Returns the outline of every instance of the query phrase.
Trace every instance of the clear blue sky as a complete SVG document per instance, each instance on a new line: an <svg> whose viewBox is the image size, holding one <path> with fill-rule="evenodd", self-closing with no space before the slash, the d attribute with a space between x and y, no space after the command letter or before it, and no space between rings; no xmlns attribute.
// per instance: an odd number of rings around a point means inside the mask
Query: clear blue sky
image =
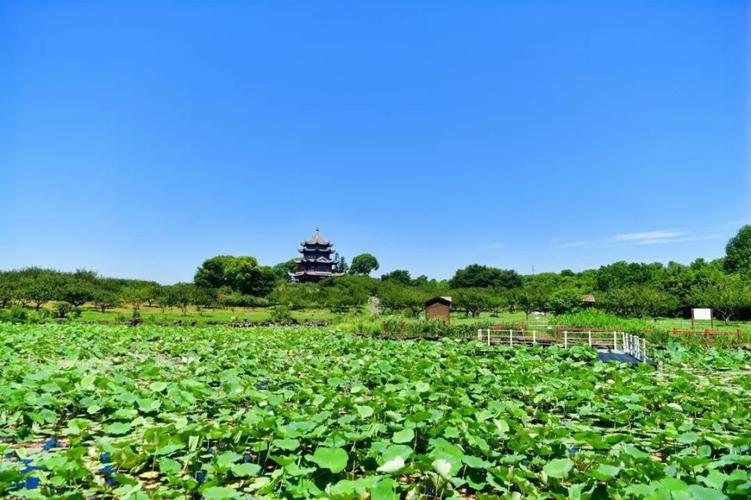
<svg viewBox="0 0 751 500"><path fill-rule="evenodd" d="M202 259L218 254L249 254L270 265L295 256L297 243L319 226L347 258L368 250L380 258L382 271L401 268L440 279L473 262L530 272L594 267L617 260L689 262L697 257L719 258L729 237L751 216L749 153L749 3L744 1L498 2L253 2L231 1L30 2L0 2L0 269L37 265L63 269L90 268L107 275L156 279L165 283L190 279Z"/></svg>

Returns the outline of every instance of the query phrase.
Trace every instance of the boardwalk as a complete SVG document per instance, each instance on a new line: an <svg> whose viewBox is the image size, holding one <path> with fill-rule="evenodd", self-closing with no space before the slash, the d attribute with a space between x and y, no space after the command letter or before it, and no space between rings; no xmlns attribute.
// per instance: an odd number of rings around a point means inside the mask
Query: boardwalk
<svg viewBox="0 0 751 500"><path fill-rule="evenodd" d="M499 329L490 328L477 330L477 341L492 345L525 346L539 345L543 346L558 345L566 348L572 345L581 344L587 345L597 350L599 359L606 361L616 361L634 363L642 363L651 362L647 356L647 342L643 338L623 332L576 329L551 330L547 329L543 331L516 329Z"/></svg>

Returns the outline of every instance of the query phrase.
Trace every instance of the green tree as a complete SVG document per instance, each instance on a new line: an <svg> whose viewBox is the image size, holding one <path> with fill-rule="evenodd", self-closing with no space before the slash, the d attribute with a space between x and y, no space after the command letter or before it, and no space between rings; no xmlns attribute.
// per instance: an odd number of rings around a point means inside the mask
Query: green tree
<svg viewBox="0 0 751 500"><path fill-rule="evenodd" d="M528 286L517 290L514 292L516 304L525 312L525 318L527 322L529 318L529 314L535 311L544 311L549 301L549 296L546 289L538 287L532 287Z"/></svg>
<svg viewBox="0 0 751 500"><path fill-rule="evenodd" d="M17 286L16 273L10 272L4 272L0 271L0 308L7 308L17 296Z"/></svg>
<svg viewBox="0 0 751 500"><path fill-rule="evenodd" d="M345 258L337 252L333 255L333 259L335 262L333 269L334 273L341 274L348 274L350 267Z"/></svg>
<svg viewBox="0 0 751 500"><path fill-rule="evenodd" d="M227 286L243 294L258 296L268 295L273 289L279 277L279 271L267 266L260 266L255 258L251 256L231 256L221 255L206 260L198 269L194 278L194 285L206 289L218 289Z"/></svg>
<svg viewBox="0 0 751 500"><path fill-rule="evenodd" d="M202 264L198 269L194 277L194 285L201 287L218 289L229 284L227 279L226 266L236 257L224 255L219 255L206 260Z"/></svg>
<svg viewBox="0 0 751 500"><path fill-rule="evenodd" d="M349 272L355 275L369 275L371 272L379 269L379 261L371 254L365 253L355 256L352 260Z"/></svg>
<svg viewBox="0 0 751 500"><path fill-rule="evenodd" d="M419 287L422 289L435 288L436 286L436 279L431 280L425 275L419 275L419 276L411 280L412 285Z"/></svg>
<svg viewBox="0 0 751 500"><path fill-rule="evenodd" d="M68 303L74 308L78 308L94 298L95 288L91 283L78 279L72 279L63 285L57 297Z"/></svg>
<svg viewBox="0 0 751 500"><path fill-rule="evenodd" d="M135 285L131 285L123 288L119 291L118 296L119 301L130 305L133 311L138 311L141 305L145 302L148 295L148 291L145 286Z"/></svg>
<svg viewBox="0 0 751 500"><path fill-rule="evenodd" d="M294 273L297 267L298 260L293 258L281 263L275 265L271 268L279 281L291 282L292 278L291 279L290 273Z"/></svg>
<svg viewBox="0 0 751 500"><path fill-rule="evenodd" d="M734 237L729 240L726 247L726 256L724 260L724 265L727 272L734 273L740 273L746 275L751 274L751 225L744 225Z"/></svg>
<svg viewBox="0 0 751 500"><path fill-rule="evenodd" d="M263 266L259 266L255 258L247 256L233 258L225 268L225 273L229 286L243 294L258 296L267 296L273 289L277 280L277 276L271 267Z"/></svg>
<svg viewBox="0 0 751 500"><path fill-rule="evenodd" d="M453 291L453 304L457 309L464 310L467 316L476 317L483 311L490 309L492 302L487 290L478 288L463 288Z"/></svg>
<svg viewBox="0 0 751 500"><path fill-rule="evenodd" d="M37 275L39 276L24 279L20 285L19 294L20 300L31 302L37 311L40 309L43 304L56 298L59 288L59 284L55 278L51 275L43 274Z"/></svg>
<svg viewBox="0 0 751 500"><path fill-rule="evenodd" d="M665 316L674 314L678 306L678 300L669 294L650 285L633 285L626 287L613 289L601 295L599 306L612 314L627 317L654 317Z"/></svg>
<svg viewBox="0 0 751 500"><path fill-rule="evenodd" d="M171 306L176 306L180 308L183 314L185 314L189 306L194 303L194 297L196 288L193 284L187 283L179 283L166 287L165 287L163 300Z"/></svg>
<svg viewBox="0 0 751 500"><path fill-rule="evenodd" d="M118 298L117 294L110 290L108 290L100 287L95 289L94 288L92 300L96 307L103 313L108 309L116 307L118 304Z"/></svg>
<svg viewBox="0 0 751 500"><path fill-rule="evenodd" d="M403 311L410 315L415 316L423 310L425 301L427 298L426 294L416 289L410 287L406 287L392 281L386 281L381 284L378 289L377 294L381 307L394 312Z"/></svg>
<svg viewBox="0 0 751 500"><path fill-rule="evenodd" d="M714 282L710 284L705 284L697 286L692 292L691 297L696 307L705 307L712 308L726 323L734 317L742 310L751 308L751 288L740 275L724 275L718 276Z"/></svg>
<svg viewBox="0 0 751 500"><path fill-rule="evenodd" d="M628 263L624 261L620 261L615 263L603 266L598 269L596 275L596 290L605 291L618 288L622 288L634 285L651 285L659 282L664 269L662 263Z"/></svg>
<svg viewBox="0 0 751 500"><path fill-rule="evenodd" d="M500 269L477 264L473 264L458 270L449 282L450 288L504 288L508 289L515 288L522 286L522 278L515 270Z"/></svg>
<svg viewBox="0 0 751 500"><path fill-rule="evenodd" d="M572 313L576 312L582 309L583 305L583 300L581 292L576 289L559 289L551 294L546 308L551 311L556 315Z"/></svg>
<svg viewBox="0 0 751 500"><path fill-rule="evenodd" d="M381 276L381 281L392 281L400 284L405 286L410 285L411 281L411 277L409 271L405 270L395 270Z"/></svg>
<svg viewBox="0 0 751 500"><path fill-rule="evenodd" d="M367 304L368 299L375 291L377 282L369 277L361 276L341 276L328 278L320 282L319 286L321 291L325 298L325 303L332 311L339 312L347 311L353 308L358 308Z"/></svg>

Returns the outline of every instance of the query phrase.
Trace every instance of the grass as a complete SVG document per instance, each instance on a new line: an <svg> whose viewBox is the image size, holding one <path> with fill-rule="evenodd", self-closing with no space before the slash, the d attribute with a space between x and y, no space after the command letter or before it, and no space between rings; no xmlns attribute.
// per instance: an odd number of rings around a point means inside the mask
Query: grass
<svg viewBox="0 0 751 500"><path fill-rule="evenodd" d="M177 308L165 308L143 306L138 310L145 323L160 324L171 324L177 322L188 324L194 323L202 325L214 323L229 323L235 321L245 321L260 322L272 320L272 308L254 308L212 309L190 307L184 312ZM129 320L133 313L131 308L117 308L109 310L103 313L95 308L85 306L81 312L80 320L87 322L118 323ZM291 316L300 322L311 321L335 321L340 315L321 309L308 309L296 311L290 311Z"/></svg>
<svg viewBox="0 0 751 500"><path fill-rule="evenodd" d="M674 329L686 330L691 329L691 319L671 318L643 319L620 318L593 311L586 311L578 314L558 316L547 314L537 319L520 311L496 313L485 312L476 317L469 317L459 312L454 312L451 317L451 325L469 327L477 325L486 326L494 324L509 326L527 323L529 328L560 324L568 326L595 327L628 331L632 333L651 333L668 334ZM159 325L204 325L225 324L237 321L258 323L271 321L274 308L268 307L221 309L188 307L185 312L178 308L166 308L142 306L139 311L144 324ZM374 316L365 310L357 312L335 313L325 309L289 310L290 316L299 323L323 322L350 327L367 322L369 330L378 329L382 321L394 316ZM68 322L78 322L112 324L126 324L132 317L132 308L120 307L101 312L92 305L86 305L81 308L80 317L69 317ZM732 321L727 324L716 320L713 329L734 333L737 328L741 330L743 343L751 343L751 321ZM697 322L694 329L701 330L711 327L709 322ZM395 316L400 320L415 322L415 317ZM47 318L51 319L50 310L54 304L47 304ZM34 311L28 310L32 319L37 316Z"/></svg>

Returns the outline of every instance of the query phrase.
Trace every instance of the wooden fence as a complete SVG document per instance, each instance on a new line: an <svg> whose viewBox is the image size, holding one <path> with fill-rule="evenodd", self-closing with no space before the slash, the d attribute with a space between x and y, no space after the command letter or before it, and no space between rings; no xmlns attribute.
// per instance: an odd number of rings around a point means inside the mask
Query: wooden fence
<svg viewBox="0 0 751 500"><path fill-rule="evenodd" d="M706 340L710 342L718 336L731 337L735 337L740 341L742 338L742 332L740 328L734 331L730 330L705 329L703 330L681 329L673 328L672 333L676 335L688 335L703 336Z"/></svg>

